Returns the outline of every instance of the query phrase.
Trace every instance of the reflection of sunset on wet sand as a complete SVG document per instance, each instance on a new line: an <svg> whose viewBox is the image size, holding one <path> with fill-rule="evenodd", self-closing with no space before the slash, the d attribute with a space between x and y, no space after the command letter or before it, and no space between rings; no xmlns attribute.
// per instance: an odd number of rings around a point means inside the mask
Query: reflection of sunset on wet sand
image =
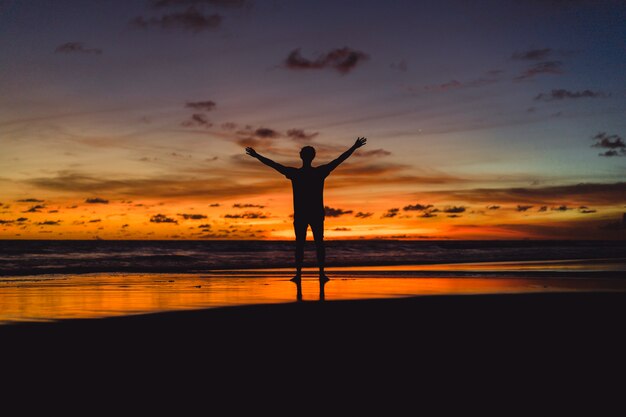
<svg viewBox="0 0 626 417"><path fill-rule="evenodd" d="M287 271L277 270L273 272L247 271L208 275L182 274L100 274L4 278L0 284L2 295L0 299L0 323L19 321L42 321L72 318L92 318L167 311L253 304L296 302L296 288ZM393 271L358 271L347 269L338 272L325 286L325 300L365 299L399 297L419 295L514 293L566 291L597 291L626 290L626 283L621 280L606 278L551 279L531 277L502 278L496 275L491 277L426 277L406 266ZM305 275L302 281L302 301L314 301L320 299L320 287L315 275Z"/></svg>

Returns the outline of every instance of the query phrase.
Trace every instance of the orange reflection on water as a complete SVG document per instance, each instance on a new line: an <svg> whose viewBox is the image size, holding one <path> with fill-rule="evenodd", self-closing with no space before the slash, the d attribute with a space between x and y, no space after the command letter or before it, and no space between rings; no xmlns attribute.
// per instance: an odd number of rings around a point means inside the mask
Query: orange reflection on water
<svg viewBox="0 0 626 417"><path fill-rule="evenodd" d="M73 318L93 318L166 311L252 304L293 302L300 298L305 301L320 300L320 282L313 276L303 278L301 286L301 297L298 296L297 286L289 280L289 275L278 272L257 273L244 273L226 275L174 274L98 274L4 278L0 280L0 324L21 321L42 321ZM626 285L622 280L608 279L484 278L440 278L392 277L371 271L367 276L357 276L345 271L341 276L332 279L325 285L323 297L328 300L382 298L420 295L510 293L551 291L626 290Z"/></svg>

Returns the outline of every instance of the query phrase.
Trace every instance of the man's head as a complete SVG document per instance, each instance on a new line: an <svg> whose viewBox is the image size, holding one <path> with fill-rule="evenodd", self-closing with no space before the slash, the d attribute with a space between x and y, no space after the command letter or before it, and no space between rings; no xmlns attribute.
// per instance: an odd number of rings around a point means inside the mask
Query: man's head
<svg viewBox="0 0 626 417"><path fill-rule="evenodd" d="M310 164L315 157L316 153L315 149L311 146L306 146L302 148L300 152L300 156L304 163L308 163Z"/></svg>

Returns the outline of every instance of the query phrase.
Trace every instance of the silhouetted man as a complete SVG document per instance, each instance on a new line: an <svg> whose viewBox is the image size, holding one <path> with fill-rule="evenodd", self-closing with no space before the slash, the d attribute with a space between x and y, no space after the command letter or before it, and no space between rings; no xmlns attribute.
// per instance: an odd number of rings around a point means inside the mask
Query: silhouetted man
<svg viewBox="0 0 626 417"><path fill-rule="evenodd" d="M328 175L357 149L366 144L366 138L360 137L355 141L354 145L336 159L327 164L316 167L311 165L316 153L314 148L310 146L304 146L299 153L303 163L301 168L287 167L260 155L251 147L246 147L246 153L278 171L292 181L294 217L294 226L296 241L295 259L296 267L296 276L292 279L298 282L301 278L301 273L307 229L311 226L316 247L320 283L328 280L324 272L325 252L323 237L325 212L323 198L324 181Z"/></svg>

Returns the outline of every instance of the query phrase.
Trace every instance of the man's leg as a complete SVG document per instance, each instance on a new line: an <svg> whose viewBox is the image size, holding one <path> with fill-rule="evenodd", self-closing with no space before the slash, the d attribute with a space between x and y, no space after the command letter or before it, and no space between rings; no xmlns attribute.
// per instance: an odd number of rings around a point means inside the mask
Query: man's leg
<svg viewBox="0 0 626 417"><path fill-rule="evenodd" d="M324 267L325 269L325 255L324 232L324 221L322 218L321 220L311 223L311 227L313 235L315 241L320 281L326 281L329 279L325 274Z"/></svg>
<svg viewBox="0 0 626 417"><path fill-rule="evenodd" d="M306 222L298 221L294 221L295 243L295 254L296 276L293 277L292 280L296 281L300 280L301 276L301 272L304 254L304 247L306 239L306 236L308 225Z"/></svg>

